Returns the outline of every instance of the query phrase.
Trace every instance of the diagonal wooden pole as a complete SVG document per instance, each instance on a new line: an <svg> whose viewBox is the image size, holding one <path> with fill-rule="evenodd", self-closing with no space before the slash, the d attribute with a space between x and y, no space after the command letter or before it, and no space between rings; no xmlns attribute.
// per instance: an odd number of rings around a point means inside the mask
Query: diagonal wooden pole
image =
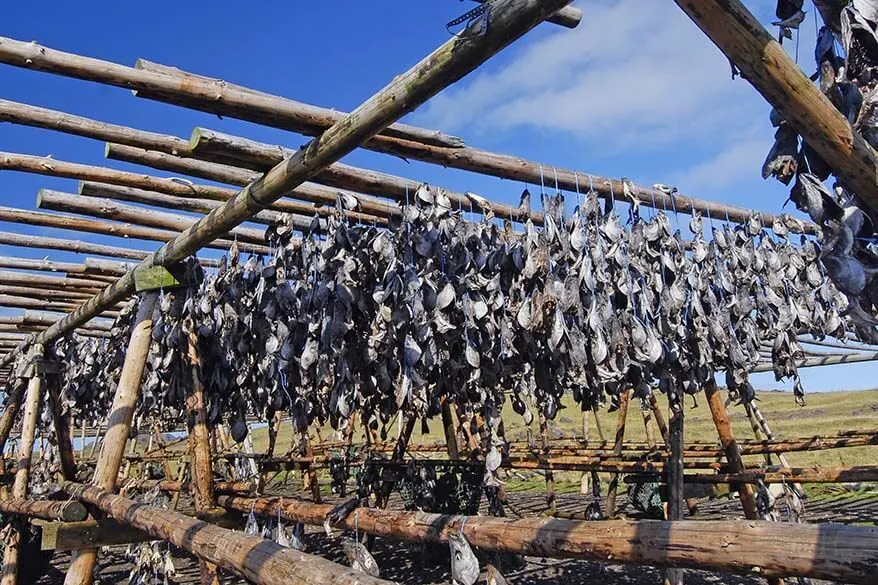
<svg viewBox="0 0 878 585"><path fill-rule="evenodd" d="M759 92L829 165L847 187L854 191L873 211L878 208L878 154L850 125L844 116L798 66L777 41L762 25L740 0L674 0L677 4L717 46L742 73L742 77L751 83Z"/></svg>
<svg viewBox="0 0 878 585"><path fill-rule="evenodd" d="M137 401L140 394L141 381L150 346L154 312L158 295L158 291L149 291L142 295L137 311L120 377L107 423L107 430L96 466L93 483L98 487L105 490L114 490L123 458ZM97 558L97 549L79 550L72 561L64 581L65 585L91 585Z"/></svg>
<svg viewBox="0 0 878 585"><path fill-rule="evenodd" d="M8 439L21 405L28 383L20 378L16 378L10 381L11 390L7 398L6 405L0 420L0 475L6 475L6 460L5 453ZM8 488L4 482L0 486L0 497L5 499L8 495Z"/></svg>
<svg viewBox="0 0 878 585"><path fill-rule="evenodd" d="M620 457L622 453L626 422L632 389L628 388L623 391L620 395L620 402L618 410L613 456ZM617 473L612 475L608 489L606 512L607 517L611 518L615 517L616 503L619 478L619 474Z"/></svg>
<svg viewBox="0 0 878 585"><path fill-rule="evenodd" d="M705 385L704 390L708 405L724 451L731 473L744 473L744 468L743 460L730 423L723 399L714 380L710 379ZM754 485L750 483L740 483L737 488L746 519L754 520L759 518L756 503L756 495ZM773 578L768 580L771 585L783 585L783 579Z"/></svg>

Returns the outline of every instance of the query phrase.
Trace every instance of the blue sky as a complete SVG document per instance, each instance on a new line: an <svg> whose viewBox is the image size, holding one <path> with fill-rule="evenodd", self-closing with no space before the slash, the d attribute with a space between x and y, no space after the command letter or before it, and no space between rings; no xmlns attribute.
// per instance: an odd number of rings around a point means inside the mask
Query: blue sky
<svg viewBox="0 0 878 585"><path fill-rule="evenodd" d="M545 24L413 114L406 121L463 136L471 145L543 161L550 176L551 164L601 175L626 176L642 184L668 183L692 195L777 212L787 196L784 186L760 179L760 165L773 140L766 103L745 80L732 81L727 60L672 2L649 0L581 0L574 3L585 10L584 21L576 31ZM54 0L35 8L18 2L4 7L2 35L129 65L140 57L322 106L348 111L448 38L444 24L473 5L455 0L301 1L262 1L256 10L225 0L209 3L152 1L147 9L140 3L98 1L70 2ZM306 141L301 136L135 98L126 90L0 66L0 97L74 113L109 122L186 137L196 125L295 147ZM473 190L495 200L516 202L523 185L367 152L355 152L345 161L460 190ZM42 130L0 124L0 150L52 156L58 159L133 170L144 169L104 160L101 143ZM15 173L0 173L4 205L33 209L37 190L43 187L75 192L75 181ZM873 387L878 365L864 364L802 371L807 390ZM152 250L157 244L0 224L0 230L70 237ZM812 73L815 30L812 8L802 29L799 54L806 72ZM772 2L749 0L748 4L766 24L773 18ZM0 255L43 257L38 251L0 246ZM769 375L754 380L762 387L779 387ZM50 259L77 261L76 255L54 252Z"/></svg>

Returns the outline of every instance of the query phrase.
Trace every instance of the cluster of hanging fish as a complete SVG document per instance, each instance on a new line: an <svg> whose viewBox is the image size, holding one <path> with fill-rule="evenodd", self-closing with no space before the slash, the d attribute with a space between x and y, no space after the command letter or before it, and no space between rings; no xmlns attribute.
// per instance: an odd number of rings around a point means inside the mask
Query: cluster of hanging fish
<svg viewBox="0 0 878 585"><path fill-rule="evenodd" d="M878 344L878 277L878 239L876 235L875 218L858 197L838 181L830 189L825 184L834 171L777 111L771 112L771 124L777 128L775 142L762 168L763 178L773 176L786 185L793 183L790 198L800 210L806 212L822 231L821 237L823 245L820 257L828 275L848 299L848 312L860 340ZM819 30L815 51L816 72L812 77L823 92L849 122L873 147L878 148L878 0L816 0L815 5L825 23ZM792 30L798 29L806 17L803 0L778 0L776 15L781 38L792 38Z"/></svg>
<svg viewBox="0 0 878 585"><path fill-rule="evenodd" d="M563 196L543 196L544 227L498 225L488 213L481 222L466 221L441 191L422 185L404 211L400 225L391 230L331 218L326 236L308 235L299 241L285 224L270 230L271 256L242 259L235 246L216 272L191 289L163 292L158 303L139 414L167 422L181 420L193 371L188 356L189 338L196 341L210 422L228 419L236 442L247 436L246 414L267 418L277 409L291 413L299 431L315 420L343 430L357 411L371 428L382 430L400 411L424 419L438 415L443 397L467 412L482 412L490 432L486 463L489 481L500 464L502 443L498 430L505 389L513 389L512 406L530 424L535 415L554 420L566 391L586 409L631 387L643 399L655 388L672 395L697 392L717 371L726 371L728 389L745 401L754 398L747 374L759 359L761 346L770 346L776 376L797 379L795 360L802 357L797 335L844 337L847 300L820 271L821 246L805 237L797 245L787 229L797 221L782 214L768 232L755 214L746 225L706 226L697 214L681 231L664 212L642 218L635 207L625 222L610 203L603 210L594 191L586 194L572 216L565 215ZM119 375L132 308L128 308L108 341L65 340L57 349L65 363L64 399L91 414L110 400ZM530 194L525 190L521 207L529 209Z"/></svg>
<svg viewBox="0 0 878 585"><path fill-rule="evenodd" d="M167 542L159 540L127 545L125 555L132 565L127 582L131 585L167 585L176 581L177 572L173 562L170 546ZM168 498L156 489L137 496L136 500L148 505L166 508L169 503Z"/></svg>

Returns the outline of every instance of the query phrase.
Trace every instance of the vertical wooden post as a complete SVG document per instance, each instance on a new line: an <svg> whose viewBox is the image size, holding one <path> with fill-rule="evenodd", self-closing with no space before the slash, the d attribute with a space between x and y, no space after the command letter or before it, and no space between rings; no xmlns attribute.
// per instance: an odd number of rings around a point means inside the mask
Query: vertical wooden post
<svg viewBox="0 0 878 585"><path fill-rule="evenodd" d="M93 459L97 450L97 448L101 441L102 431L103 425L99 422L95 428L95 432L89 455L89 459Z"/></svg>
<svg viewBox="0 0 878 585"><path fill-rule="evenodd" d="M683 476L684 466L684 412L681 395L669 399L670 425L668 432L668 438L670 453L667 478L668 486L668 520L682 520L684 515L684 480ZM665 573L665 585L682 585L684 573L683 569L667 569Z"/></svg>
<svg viewBox="0 0 878 585"><path fill-rule="evenodd" d="M652 428L652 415L651 410L642 408L640 408L644 425L645 436L650 450L653 451L657 450L658 446Z"/></svg>
<svg viewBox="0 0 878 585"><path fill-rule="evenodd" d="M620 394L620 403L618 411L616 430L613 452L614 457L620 457L622 453L626 421L632 391L629 387ZM619 478L619 474L613 474L608 488L607 505L606 515L609 519L615 517L615 512L617 495Z"/></svg>
<svg viewBox="0 0 878 585"><path fill-rule="evenodd" d="M743 461L727 414L723 399L714 380L710 379L705 385L705 394L720 440L723 449L725 453L730 473L742 473L744 469ZM742 483L737 486L739 495L746 519L758 519L754 484ZM770 585L783 585L783 580L775 578L769 580Z"/></svg>
<svg viewBox="0 0 878 585"><path fill-rule="evenodd" d="M6 460L5 453L9 435L13 426L21 405L27 385L25 381L16 377L12 382L12 389L7 399L6 406L0 419L0 475L5 475L6 471ZM6 483L0 482L0 498L4 499L8 497L8 488Z"/></svg>
<svg viewBox="0 0 878 585"><path fill-rule="evenodd" d="M191 387L186 399L188 432L191 463L191 478L190 485L196 513L209 513L215 508L215 500L212 465L211 435L206 412L206 403L201 372L201 364L197 344L197 332L191 329L188 333L188 357L191 370ZM199 560L201 585L219 585L218 569L214 564Z"/></svg>
<svg viewBox="0 0 878 585"><path fill-rule="evenodd" d="M649 404L653 414L656 424L658 427L665 445L669 447L670 445L669 431L668 424L666 423L657 399L655 393L651 393L649 399Z"/></svg>
<svg viewBox="0 0 878 585"><path fill-rule="evenodd" d="M588 447L590 432L589 415L590 409L583 408L581 412L582 420L581 425L583 440ZM580 484L580 494L589 494L591 487L590 482L591 472L583 471L581 475Z"/></svg>
<svg viewBox="0 0 878 585"><path fill-rule="evenodd" d="M115 489L136 405L140 392L140 385L150 346L154 311L158 293L151 291L143 294L140 300L121 373L108 419L106 436L96 465L93 484L110 492ZM85 549L79 551L71 562L70 567L65 578L65 585L91 585L97 558L97 549Z"/></svg>
<svg viewBox="0 0 878 585"><path fill-rule="evenodd" d="M548 509L548 513L554 515L557 509L555 489L554 474L551 470L547 469L544 471L547 494L546 498ZM539 413L539 421L542 455L548 458L550 441L548 426L548 421L541 410Z"/></svg>
<svg viewBox="0 0 878 585"><path fill-rule="evenodd" d="M44 381L46 385L48 397L58 444L61 467L61 474L65 480L75 481L76 466L68 418L63 412L58 384L57 375L48 376Z"/></svg>
<svg viewBox="0 0 878 585"><path fill-rule="evenodd" d="M268 421L268 445L264 456L269 459L273 457L276 445L277 436L282 421L283 413L282 409L272 413ZM261 471L258 476L257 493L262 494L267 483L267 472Z"/></svg>
<svg viewBox="0 0 878 585"><path fill-rule="evenodd" d="M459 449L457 439L457 427L453 411L454 405L448 402L447 397L443 400L441 414L448 456L452 459L457 459L459 456Z"/></svg>
<svg viewBox="0 0 878 585"><path fill-rule="evenodd" d="M40 369L37 363L43 355L43 346L35 345L30 355L31 367L30 378L28 382L21 425L20 439L16 461L17 466L12 491L12 499L26 499L30 469L33 452L37 421L39 416L42 386L42 379ZM16 585L18 578L18 570L20 562L20 555L21 533L19 526L20 519L13 521L11 533L4 550L3 569L0 578L0 585Z"/></svg>

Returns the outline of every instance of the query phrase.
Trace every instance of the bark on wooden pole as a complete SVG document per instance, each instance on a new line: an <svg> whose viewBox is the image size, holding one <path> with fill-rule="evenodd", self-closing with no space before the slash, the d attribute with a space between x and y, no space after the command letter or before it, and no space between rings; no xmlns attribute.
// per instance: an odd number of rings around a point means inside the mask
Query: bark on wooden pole
<svg viewBox="0 0 878 585"><path fill-rule="evenodd" d="M37 208L92 216L136 225L182 231L194 224L197 218L126 205L108 199L83 197L48 189L40 189L37 196ZM240 226L223 235L225 240L240 242L261 245L265 244L265 230Z"/></svg>
<svg viewBox="0 0 878 585"><path fill-rule="evenodd" d="M744 471L744 466L725 407L723 400L714 380L710 379L705 385L705 393L710 411L720 439L721 444L725 452L727 461L732 473L740 473ZM755 519L759 517L756 505L755 489L752 483L743 483L738 486L739 497L747 519ZM769 579L770 585L783 585L783 581L777 578Z"/></svg>
<svg viewBox="0 0 878 585"><path fill-rule="evenodd" d="M84 520L87 516L87 512L84 506L77 501L28 500L14 499L16 500L0 500L0 512L18 515L28 518L36 518L54 521L71 522Z"/></svg>
<svg viewBox="0 0 878 585"><path fill-rule="evenodd" d="M649 405L652 411L656 424L658 427L664 443L668 447L670 447L669 436L669 428L667 422L666 422L657 399L655 393L651 393L649 399Z"/></svg>
<svg viewBox="0 0 878 585"><path fill-rule="evenodd" d="M63 487L72 495L99 508L114 519L144 531L156 538L165 540L204 560L236 574L257 585L276 585L280 583L291 585L390 585L385 581L376 579L316 556L306 554L261 538L218 527L173 511L145 505L98 488L81 484L68 483Z"/></svg>
<svg viewBox="0 0 878 585"><path fill-rule="evenodd" d="M210 432L206 410L206 402L202 377L202 366L197 343L197 332L188 330L188 357L190 372L190 384L188 396L186 397L187 423L191 464L191 494L193 498L196 514L207 514L215 508L215 500ZM200 578L201 585L218 585L220 581L216 564L203 560L199 560Z"/></svg>
<svg viewBox="0 0 878 585"><path fill-rule="evenodd" d="M808 576L843 582L872 584L878 567L878 528L835 524L793 524L757 521L701 521L613 520L604 522L576 521L551 518L510 519L485 516L448 516L418 512L389 511L372 508L360 508L335 526L383 537L423 542L446 542L449 534L461 531L472 546L488 551L499 551L543 557L584 559L611 563L706 569L746 575L782 576ZM276 518L279 510L283 518L312 525L322 525L333 505L319 505L288 499L221 497L217 500L222 506L247 513L251 510L260 515Z"/></svg>
<svg viewBox="0 0 878 585"><path fill-rule="evenodd" d="M352 196L359 202L358 211L345 211L344 216L352 220L387 225L387 217L401 217L402 211L399 206L369 195L350 190L341 185L327 186L312 182L306 182L287 193L285 198L272 204L271 209L308 216L319 215L332 215L336 213L336 202L339 196ZM182 158L164 153L150 151L128 146L109 144L106 150L106 157L142 165L158 169L240 186L244 186L259 178L262 174L251 171L222 164L189 158ZM235 194L235 190L227 190L226 197L218 200L226 200ZM297 199L302 201L293 201L286 198ZM269 170L272 165L262 170Z"/></svg>
<svg viewBox="0 0 878 585"><path fill-rule="evenodd" d="M21 425L21 432L16 460L16 468L11 498L18 500L25 500L27 496L29 476L34 447L34 442L42 395L42 374L39 370L37 362L41 360L44 352L43 345L34 345L29 356L31 370L24 402ZM22 531L22 524L13 522L9 537L5 543L2 573L0 573L0 585L16 585L18 580Z"/></svg>
<svg viewBox="0 0 878 585"><path fill-rule="evenodd" d="M748 10L740 0L675 0L677 4L737 67L743 76L799 133L806 141L829 165L845 185L856 194L874 211L878 209L878 155L860 135L852 129L848 121L800 68L777 41Z"/></svg>
<svg viewBox="0 0 878 585"><path fill-rule="evenodd" d="M123 458L125 446L130 433L131 424L140 391L140 385L150 346L154 312L158 295L156 291L148 291L142 295L138 308L113 402L107 421L107 433L96 465L93 483L102 490L114 490ZM80 550L71 562L70 567L65 578L65 585L91 585L97 557L97 549Z"/></svg>
<svg viewBox="0 0 878 585"><path fill-rule="evenodd" d="M620 457L622 453L627 415L632 391L629 387L621 392L619 399L619 403L613 455L616 457ZM611 478L608 490L606 509L606 513L607 517L611 518L615 517L616 503L619 478L619 474L614 474Z"/></svg>
<svg viewBox="0 0 878 585"><path fill-rule="evenodd" d="M457 438L457 431L456 418L453 411L454 405L448 401L447 397L443 401L441 413L445 440L446 451L450 459L457 459L460 453Z"/></svg>
<svg viewBox="0 0 878 585"><path fill-rule="evenodd" d="M139 95L209 112L287 129L311 122L328 123L328 118L312 117L309 112L315 107L180 71L141 60L138 69L57 51L31 43L25 43L0 37L0 62L22 67L139 90ZM623 181L562 168L556 166L464 146L462 142L455 143L431 144L396 135L383 135L364 142L365 148L402 157L528 183L537 184L545 168L552 168L557 172L559 188L572 191L586 179L600 196L607 197L623 191ZM661 191L634 185L632 194L643 206L677 210L686 214L696 210L715 217L728 216L731 221L745 223L753 211L747 209L677 194L670 196ZM761 213L764 223L770 226L774 220L773 214ZM312 128L311 134L319 134L321 128L329 128L318 124ZM332 110L316 107L325 114L340 115ZM814 233L814 224L805 223L807 233ZM176 145L167 150L152 142L156 150L173 151ZM63 124L64 131L70 131L76 124ZM112 141L130 144L115 135ZM150 148L139 143L130 145ZM89 131L97 131L97 127L90 127ZM496 215L503 217L501 209Z"/></svg>
<svg viewBox="0 0 878 585"><path fill-rule="evenodd" d="M668 462L667 484L668 488L668 520L673 521L683 520L684 514L684 458L683 454L684 440L684 412L681 395L669 399L670 424L667 439L671 452ZM682 585L684 578L684 573L682 569L671 568L665 572L665 585Z"/></svg>
<svg viewBox="0 0 878 585"><path fill-rule="evenodd" d="M39 236L33 236L9 232L0 232L0 244L5 245L40 249L66 251L70 252L137 260L142 260L150 255L150 252L121 247L84 242L76 240Z"/></svg>
<svg viewBox="0 0 878 585"><path fill-rule="evenodd" d="M175 231L140 226L129 223L110 222L0 206L0 221L5 221L23 224L57 228L118 237L165 242L172 241L179 233ZM205 246L226 251L234 241L216 238ZM256 253L268 253L268 246L242 243L238 245L244 251L252 251Z"/></svg>
<svg viewBox="0 0 878 585"><path fill-rule="evenodd" d="M67 415L63 411L59 385L58 375L51 375L44 382L47 389L47 393L57 440L61 471L61 475L64 480L71 481L75 479L76 465L70 429L70 422Z"/></svg>
<svg viewBox="0 0 878 585"><path fill-rule="evenodd" d="M322 169L338 160L449 85L453 84L566 4L566 0L506 0L492 9L492 25L483 35L471 38L454 37L408 71L398 76L389 84L306 146L287 161L268 172L259 180L244 188L240 193L145 260L142 266L167 265L181 261L195 252L207 242L237 226L313 176ZM130 273L38 336L37 343L52 342L89 319L106 306L122 300L134 291L134 275ZM0 43L0 61L51 71L66 68L53 66L76 58L43 48L3 39ZM84 75L94 80L111 82L115 72L104 68L99 76ZM13 352L0 360L1 367L15 358ZM184 85L171 79L170 88Z"/></svg>
<svg viewBox="0 0 878 585"><path fill-rule="evenodd" d="M547 507L550 514L554 514L557 510L554 477L554 473L548 469L544 471L546 490L547 492L546 497ZM540 457L549 457L550 441L547 419L541 409L539 412L539 420L541 447Z"/></svg>

